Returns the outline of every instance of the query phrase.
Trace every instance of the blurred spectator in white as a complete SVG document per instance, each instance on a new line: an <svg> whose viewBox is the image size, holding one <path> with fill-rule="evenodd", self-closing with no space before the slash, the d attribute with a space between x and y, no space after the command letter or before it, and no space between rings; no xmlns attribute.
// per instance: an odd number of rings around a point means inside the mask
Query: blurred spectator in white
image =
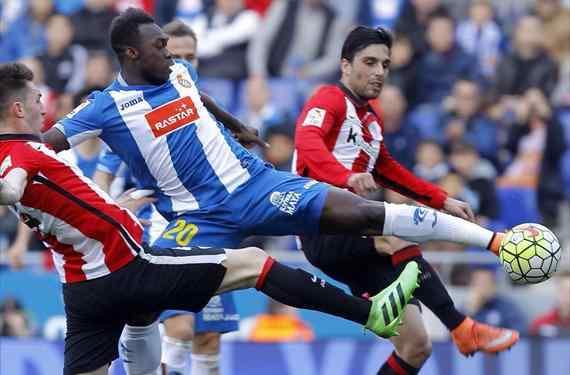
<svg viewBox="0 0 570 375"><path fill-rule="evenodd" d="M119 14L114 8L115 0L85 0L84 7L70 17L74 25L75 33L73 42L82 46L89 50L110 50L107 31L109 29L112 19Z"/></svg>
<svg viewBox="0 0 570 375"><path fill-rule="evenodd" d="M251 39L258 30L259 16L257 12L244 8L243 0L216 0L213 6L207 8L203 14L192 19L190 24L200 42L198 50L198 57L200 61L199 73L201 76L239 80L247 77L247 49Z"/></svg>
<svg viewBox="0 0 570 375"><path fill-rule="evenodd" d="M53 4L52 0L29 0L25 11L16 19L11 24L7 25L7 31L1 36L0 45L0 62L14 61L19 59L33 57L44 52L47 46L47 42L45 34L46 23L53 10Z"/></svg>
<svg viewBox="0 0 570 375"><path fill-rule="evenodd" d="M459 23L457 29L457 40L460 46L468 53L476 57L482 74L487 78L494 78L495 69L500 57L500 49L503 36L500 28L494 20L494 15L492 6L490 0L476 0L471 3L469 11L469 18Z"/></svg>
<svg viewBox="0 0 570 375"><path fill-rule="evenodd" d="M551 96L551 99L554 105L565 106L570 106L570 11L564 11L545 27L545 46L550 56L557 62L559 70L559 77L554 90Z"/></svg>
<svg viewBox="0 0 570 375"><path fill-rule="evenodd" d="M17 337L27 337L31 336L31 331L30 322L28 317L20 302L13 298L7 296L0 305L0 336Z"/></svg>
<svg viewBox="0 0 570 375"><path fill-rule="evenodd" d="M449 172L449 167L446 162L444 153L442 148L436 141L424 140L418 146L416 152L416 163L413 169L414 174L431 182L435 182L446 176Z"/></svg>
<svg viewBox="0 0 570 375"><path fill-rule="evenodd" d="M154 14L155 10L155 3L162 1L160 0L115 0L115 8L118 12L122 12L131 7L142 9L149 14Z"/></svg>
<svg viewBox="0 0 570 375"><path fill-rule="evenodd" d="M393 45L391 51L391 59L390 72L387 78L389 83L400 88L405 96L408 103L408 110L416 106L416 89L417 59L414 58L415 52L409 38L401 34L395 35Z"/></svg>
<svg viewBox="0 0 570 375"><path fill-rule="evenodd" d="M94 87L92 86L104 87L108 86L114 78L115 72L114 74L112 63L109 57L106 53L99 51L94 51L89 54L85 70L85 78L83 86L86 87Z"/></svg>
<svg viewBox="0 0 570 375"><path fill-rule="evenodd" d="M267 312L241 320L239 331L233 333L225 334L224 339L256 342L261 343L305 342L310 342L315 339L315 335L311 327L299 317L299 314L296 308L283 304L272 299L268 299Z"/></svg>
<svg viewBox="0 0 570 375"><path fill-rule="evenodd" d="M465 302L465 313L472 317L473 319L483 323L515 330L522 332L526 332L526 324L524 316L516 304L506 297L498 293L497 289L496 274L495 269L481 267L472 270L467 298Z"/></svg>
<svg viewBox="0 0 570 375"><path fill-rule="evenodd" d="M466 183L468 188L476 194L479 202L478 209L475 213L480 224L484 225L488 223L490 219L496 218L499 212L498 202L494 180L497 174L496 170L490 162L480 158L479 154L474 146L465 142L457 142L452 145L449 160L452 169L463 178Z"/></svg>
<svg viewBox="0 0 570 375"><path fill-rule="evenodd" d="M441 0L410 0L405 5L395 26L395 33L407 36L412 44L414 51L420 55L427 51L428 47L426 36L428 24L431 18L436 15L449 15L449 11L441 2Z"/></svg>
<svg viewBox="0 0 570 375"><path fill-rule="evenodd" d="M172 21L174 18L179 19L186 23L191 23L197 17L201 16L209 2L202 0L166 0L164 1L158 1L157 6L157 15L166 23Z"/></svg>
<svg viewBox="0 0 570 375"><path fill-rule="evenodd" d="M507 111L516 105L517 96L521 95L530 88L538 88L547 96L552 93L557 81L557 65L546 53L544 49L544 30L540 19L534 16L525 16L518 22L513 38L512 51L501 58L497 70L494 90L494 97L498 98L500 103Z"/></svg>
<svg viewBox="0 0 570 375"><path fill-rule="evenodd" d="M414 163L414 155L419 139L419 135L417 129L411 124L407 122L406 115L407 104L402 92L397 86L389 85L385 85L380 96L380 104L382 116L384 142L393 157L399 162L408 168L412 168Z"/></svg>
<svg viewBox="0 0 570 375"><path fill-rule="evenodd" d="M455 82L459 79L476 79L479 73L477 64L473 64L473 57L467 54L455 41L455 28L454 21L447 16L436 15L432 17L428 23L427 36L429 46L426 52L420 59L417 70L417 93L418 103L437 103L444 99L450 93Z"/></svg>
<svg viewBox="0 0 570 375"><path fill-rule="evenodd" d="M5 0L0 3L0 36L5 32L10 24L21 15L25 8L24 5L26 4L20 0Z"/></svg>
<svg viewBox="0 0 570 375"><path fill-rule="evenodd" d="M535 318L531 324L528 332L532 335L537 335L547 337L551 337L570 336L570 274L568 271L556 276L555 279L558 287L554 289L557 294L552 298L556 300L556 306L549 311Z"/></svg>
<svg viewBox="0 0 570 375"><path fill-rule="evenodd" d="M85 75L85 67L87 63L87 51L82 46L75 44L70 44L73 40L74 30L72 23L68 17L61 15L53 15L49 19L46 25L47 48L44 54L40 55L38 59L43 68L45 81L48 87L57 93L74 93L78 91L83 87Z"/></svg>
<svg viewBox="0 0 570 375"><path fill-rule="evenodd" d="M295 79L332 79L338 71L339 55L347 29L347 25L343 19L337 16L331 7L322 0L274 0L252 42L248 52L248 63L250 75L264 77L289 77Z"/></svg>
<svg viewBox="0 0 570 375"><path fill-rule="evenodd" d="M404 0L360 0L358 19L359 23L362 24L373 27L377 27L379 26L393 30L397 21L399 18L407 2Z"/></svg>

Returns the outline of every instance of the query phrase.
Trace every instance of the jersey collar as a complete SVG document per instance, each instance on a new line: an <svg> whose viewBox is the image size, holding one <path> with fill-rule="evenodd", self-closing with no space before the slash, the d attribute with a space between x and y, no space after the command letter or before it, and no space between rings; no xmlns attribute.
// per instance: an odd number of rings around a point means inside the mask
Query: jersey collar
<svg viewBox="0 0 570 375"><path fill-rule="evenodd" d="M342 82L338 81L337 85L351 101L356 107L362 108L364 107L369 108L369 104L368 101L364 101L353 94L352 91L347 88Z"/></svg>
<svg viewBox="0 0 570 375"><path fill-rule="evenodd" d="M41 140L39 136L33 134L13 133L6 133L4 134L0 134L0 141L26 141L41 142Z"/></svg>

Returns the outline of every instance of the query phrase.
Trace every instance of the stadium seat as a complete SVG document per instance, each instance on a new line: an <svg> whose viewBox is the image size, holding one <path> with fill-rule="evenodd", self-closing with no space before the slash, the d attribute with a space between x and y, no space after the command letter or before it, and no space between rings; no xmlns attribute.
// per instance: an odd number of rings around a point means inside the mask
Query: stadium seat
<svg viewBox="0 0 570 375"><path fill-rule="evenodd" d="M509 228L522 223L529 222L540 222L541 220L537 205L537 195L535 189L506 187L496 189L500 204L500 211L499 220L505 224Z"/></svg>
<svg viewBox="0 0 570 375"><path fill-rule="evenodd" d="M236 99L236 90L235 85L237 84L230 80L215 78L205 78L199 77L198 84L199 88L214 99L216 103L226 110L231 112L235 109Z"/></svg>

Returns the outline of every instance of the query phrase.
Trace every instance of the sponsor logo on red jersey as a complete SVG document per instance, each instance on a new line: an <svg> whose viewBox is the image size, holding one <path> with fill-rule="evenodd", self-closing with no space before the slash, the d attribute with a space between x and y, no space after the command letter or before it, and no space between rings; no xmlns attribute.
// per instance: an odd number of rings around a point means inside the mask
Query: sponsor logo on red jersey
<svg viewBox="0 0 570 375"><path fill-rule="evenodd" d="M155 137L159 137L170 133L199 119L199 115L193 102L189 97L183 97L156 108L144 115Z"/></svg>

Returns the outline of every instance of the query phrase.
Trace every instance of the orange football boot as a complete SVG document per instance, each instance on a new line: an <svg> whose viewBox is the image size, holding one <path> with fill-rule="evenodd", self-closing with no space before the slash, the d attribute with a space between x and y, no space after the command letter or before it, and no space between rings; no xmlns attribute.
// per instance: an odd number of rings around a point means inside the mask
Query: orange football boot
<svg viewBox="0 0 570 375"><path fill-rule="evenodd" d="M451 332L452 338L461 353L466 356L470 356L479 351L486 353L499 353L505 350L509 349L517 343L519 339L519 333L513 330L495 327L477 322L468 316L462 323Z"/></svg>

